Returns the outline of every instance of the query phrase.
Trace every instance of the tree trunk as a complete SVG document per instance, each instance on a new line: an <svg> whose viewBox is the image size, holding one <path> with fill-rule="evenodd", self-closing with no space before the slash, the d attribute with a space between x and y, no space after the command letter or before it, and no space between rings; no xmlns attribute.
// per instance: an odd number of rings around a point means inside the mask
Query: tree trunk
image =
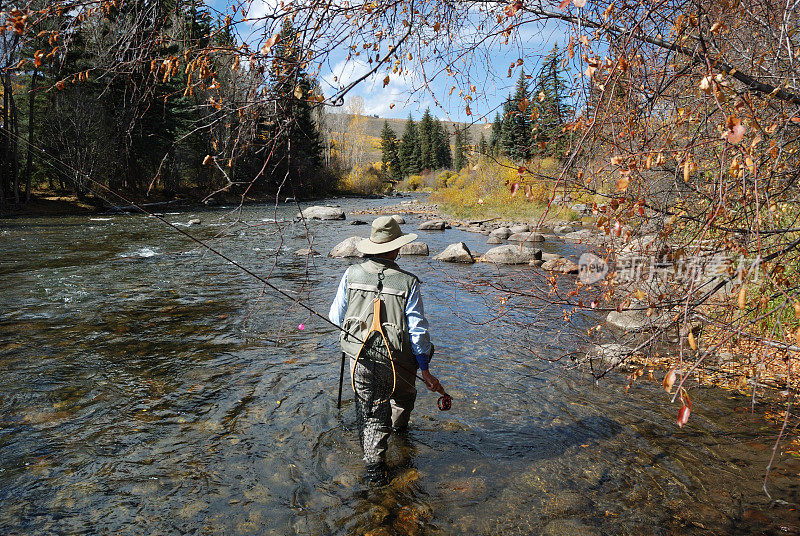
<svg viewBox="0 0 800 536"><path fill-rule="evenodd" d="M29 95L28 139L27 158L25 176L26 182L25 193L26 191L25 201L27 204L30 200L31 190L32 161L33 157L34 127L34 113L36 93L36 81L38 73L38 69L34 69L31 81Z"/></svg>

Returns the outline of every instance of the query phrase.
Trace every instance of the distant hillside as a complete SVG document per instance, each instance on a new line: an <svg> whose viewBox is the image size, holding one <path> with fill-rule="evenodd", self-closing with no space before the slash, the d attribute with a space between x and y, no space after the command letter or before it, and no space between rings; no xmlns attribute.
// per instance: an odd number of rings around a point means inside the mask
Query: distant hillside
<svg viewBox="0 0 800 536"><path fill-rule="evenodd" d="M383 127L384 121L388 121L390 126L394 131L398 138L401 138L405 128L406 119L381 118L367 115L363 116L366 121L365 131L366 135L376 138L380 138L380 134ZM477 143L482 131L488 142L490 130L485 128L484 125L470 125L469 130L472 143ZM456 125L460 128L465 124L441 120L441 122L448 130L451 134L451 143L452 141L452 134ZM336 115L347 117L347 123L349 123L351 114L329 114L329 117ZM332 126L339 121L330 121L331 124L328 128L336 129Z"/></svg>

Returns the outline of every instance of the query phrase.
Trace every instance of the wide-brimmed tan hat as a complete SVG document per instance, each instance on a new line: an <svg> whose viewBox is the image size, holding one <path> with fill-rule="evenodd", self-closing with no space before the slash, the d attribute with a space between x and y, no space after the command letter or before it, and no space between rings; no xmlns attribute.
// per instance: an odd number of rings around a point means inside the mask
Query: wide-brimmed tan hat
<svg viewBox="0 0 800 536"><path fill-rule="evenodd" d="M372 224L370 237L364 239L357 244L357 249L361 252L368 255L372 255L390 252L403 246L417 239L418 235L413 233L403 234L397 221L390 216L381 216L374 220Z"/></svg>

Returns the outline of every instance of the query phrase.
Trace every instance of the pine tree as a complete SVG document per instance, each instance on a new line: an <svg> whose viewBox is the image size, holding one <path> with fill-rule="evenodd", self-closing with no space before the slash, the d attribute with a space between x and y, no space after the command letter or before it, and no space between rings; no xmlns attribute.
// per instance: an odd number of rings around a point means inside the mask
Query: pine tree
<svg viewBox="0 0 800 536"><path fill-rule="evenodd" d="M469 132L466 126L455 129L454 151L453 162L453 167L455 171L459 171L468 164L467 155L470 145ZM484 145L487 143L482 133L481 138Z"/></svg>
<svg viewBox="0 0 800 536"><path fill-rule="evenodd" d="M506 116L504 120L504 148L507 155L512 158L520 160L527 160L532 156L533 142L529 105L529 94L527 80L523 70L521 72L516 87L514 95L507 103L505 110Z"/></svg>
<svg viewBox="0 0 800 536"><path fill-rule="evenodd" d="M267 118L266 139L275 141L274 156L269 160L277 163L271 170L274 178L281 179L288 173L298 187L314 187L309 181L322 166L322 144L313 113L310 97L315 84L307 74L303 67L302 58L303 53L302 44L296 31L287 19L284 23L279 39L275 47L275 55L270 74L270 90L275 104L272 116Z"/></svg>
<svg viewBox="0 0 800 536"><path fill-rule="evenodd" d="M426 109L420 121L418 130L420 153L420 168L422 171L429 170L437 169L436 146L436 134L434 122L429 109Z"/></svg>
<svg viewBox="0 0 800 536"><path fill-rule="evenodd" d="M382 154L381 169L384 177L394 180L398 180L402 179L402 168L398 154L398 145L395 132L390 127L388 121L384 121L384 125L381 134L381 148Z"/></svg>
<svg viewBox="0 0 800 536"><path fill-rule="evenodd" d="M497 112L492 126L489 142L489 149L493 155L498 156L502 151L502 136L504 119L500 112Z"/></svg>
<svg viewBox="0 0 800 536"><path fill-rule="evenodd" d="M418 130L412 116L409 115L398 151L403 177L420 173L420 152Z"/></svg>
<svg viewBox="0 0 800 536"><path fill-rule="evenodd" d="M489 154L490 148L484 135L482 131L481 134L478 145L478 155L485 156Z"/></svg>
<svg viewBox="0 0 800 536"><path fill-rule="evenodd" d="M432 142L434 154L434 164L433 169L446 169L452 167L452 156L450 148L449 133L446 127L436 118L433 122L433 131Z"/></svg>
<svg viewBox="0 0 800 536"><path fill-rule="evenodd" d="M465 159L462 129L456 128L454 134L453 169L457 172L461 170L466 164Z"/></svg>
<svg viewBox="0 0 800 536"><path fill-rule="evenodd" d="M555 45L551 52L546 56L537 77L539 93L536 106L538 113L538 120L535 135L535 142L544 147L543 154L561 156L567 145L567 140L561 135L563 126L573 114L573 108L566 103L567 90L564 78L564 71L560 64L558 45Z"/></svg>

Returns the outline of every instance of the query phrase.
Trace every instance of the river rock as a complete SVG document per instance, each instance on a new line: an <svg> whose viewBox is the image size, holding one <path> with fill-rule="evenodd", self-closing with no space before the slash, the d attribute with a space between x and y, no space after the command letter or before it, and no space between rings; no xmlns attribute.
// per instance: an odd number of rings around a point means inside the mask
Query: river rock
<svg viewBox="0 0 800 536"><path fill-rule="evenodd" d="M412 242L401 247L399 251L399 255L414 255L425 256L429 255L429 248L427 244L423 242Z"/></svg>
<svg viewBox="0 0 800 536"><path fill-rule="evenodd" d="M591 207L585 204L581 203L577 203L573 205L572 205L571 209L576 212L580 215L583 215L591 213Z"/></svg>
<svg viewBox="0 0 800 536"><path fill-rule="evenodd" d="M562 258L562 256L556 253L543 252L542 255L542 260L545 262L553 260Z"/></svg>
<svg viewBox="0 0 800 536"><path fill-rule="evenodd" d="M471 225L465 229L465 231L475 233L485 233L484 229L481 226Z"/></svg>
<svg viewBox="0 0 800 536"><path fill-rule="evenodd" d="M398 215L392 215L391 217L399 224L404 224L407 222L406 221L402 216Z"/></svg>
<svg viewBox="0 0 800 536"><path fill-rule="evenodd" d="M315 256L320 255L318 254L320 253L313 249L309 248L304 248L306 249L299 249L294 253L298 256Z"/></svg>
<svg viewBox="0 0 800 536"><path fill-rule="evenodd" d="M545 241L545 237L541 234L537 233L525 232L510 234L507 239L514 242L541 242Z"/></svg>
<svg viewBox="0 0 800 536"><path fill-rule="evenodd" d="M353 257L363 257L363 254L357 249L357 245L363 238L354 236L346 239L338 244L330 251L329 256L338 258Z"/></svg>
<svg viewBox="0 0 800 536"><path fill-rule="evenodd" d="M561 234L566 234L575 231L575 227L571 225L567 224L559 224L561 225L556 225L552 228L554 233Z"/></svg>
<svg viewBox="0 0 800 536"><path fill-rule="evenodd" d="M434 257L434 259L445 262L462 263L466 263L470 264L475 262L471 252L464 242L458 242L450 245L443 251Z"/></svg>
<svg viewBox="0 0 800 536"><path fill-rule="evenodd" d="M502 245L491 249L485 253L481 260L485 262L500 264L528 264L532 260L541 258L542 250L518 245Z"/></svg>
<svg viewBox="0 0 800 536"><path fill-rule="evenodd" d="M646 313L646 306L636 300L632 304L633 309L629 310L617 311L611 311L606 318L606 322L617 328L627 332L634 332L668 327L671 322L668 314L664 313L660 314L656 313L649 318Z"/></svg>
<svg viewBox="0 0 800 536"><path fill-rule="evenodd" d="M584 242L592 240L593 234L591 230L587 229L580 229L580 230L569 232L563 235L562 239L576 242Z"/></svg>
<svg viewBox="0 0 800 536"><path fill-rule="evenodd" d="M598 344L587 353L587 358L592 361L597 361L601 362L603 366L610 367L616 367L623 363L626 358L631 354L631 348L621 344L613 343L607 343L603 344Z"/></svg>
<svg viewBox="0 0 800 536"><path fill-rule="evenodd" d="M188 221L187 224L189 226L199 225L201 222L201 220L199 219L192 219Z"/></svg>
<svg viewBox="0 0 800 536"><path fill-rule="evenodd" d="M505 241L504 240L498 236L494 236L490 235L487 240L487 244L492 245L497 244L501 244Z"/></svg>
<svg viewBox="0 0 800 536"><path fill-rule="evenodd" d="M212 197L210 197L203 201L204 205L211 207L218 206L219 203L216 198Z"/></svg>
<svg viewBox="0 0 800 536"><path fill-rule="evenodd" d="M543 263L542 269L565 274L577 274L579 271L579 266L570 260L562 257L563 258L551 259Z"/></svg>
<svg viewBox="0 0 800 536"><path fill-rule="evenodd" d="M507 227L501 227L497 228L490 232L489 237L497 237L503 239L507 239L512 234L511 230Z"/></svg>
<svg viewBox="0 0 800 536"><path fill-rule="evenodd" d="M511 234L523 233L527 233L531 230L529 226L524 224L519 224L521 225L515 225L509 228Z"/></svg>
<svg viewBox="0 0 800 536"><path fill-rule="evenodd" d="M418 227L419 230L445 230L446 226L446 222L442 220L431 220L422 223Z"/></svg>
<svg viewBox="0 0 800 536"><path fill-rule="evenodd" d="M350 225L356 226L363 225L367 225L367 222L362 220L357 219L350 221Z"/></svg>
<svg viewBox="0 0 800 536"><path fill-rule="evenodd" d="M344 211L341 209L336 207L320 206L312 206L303 210L298 216L308 220L308 219L327 220L342 220L346 219Z"/></svg>

